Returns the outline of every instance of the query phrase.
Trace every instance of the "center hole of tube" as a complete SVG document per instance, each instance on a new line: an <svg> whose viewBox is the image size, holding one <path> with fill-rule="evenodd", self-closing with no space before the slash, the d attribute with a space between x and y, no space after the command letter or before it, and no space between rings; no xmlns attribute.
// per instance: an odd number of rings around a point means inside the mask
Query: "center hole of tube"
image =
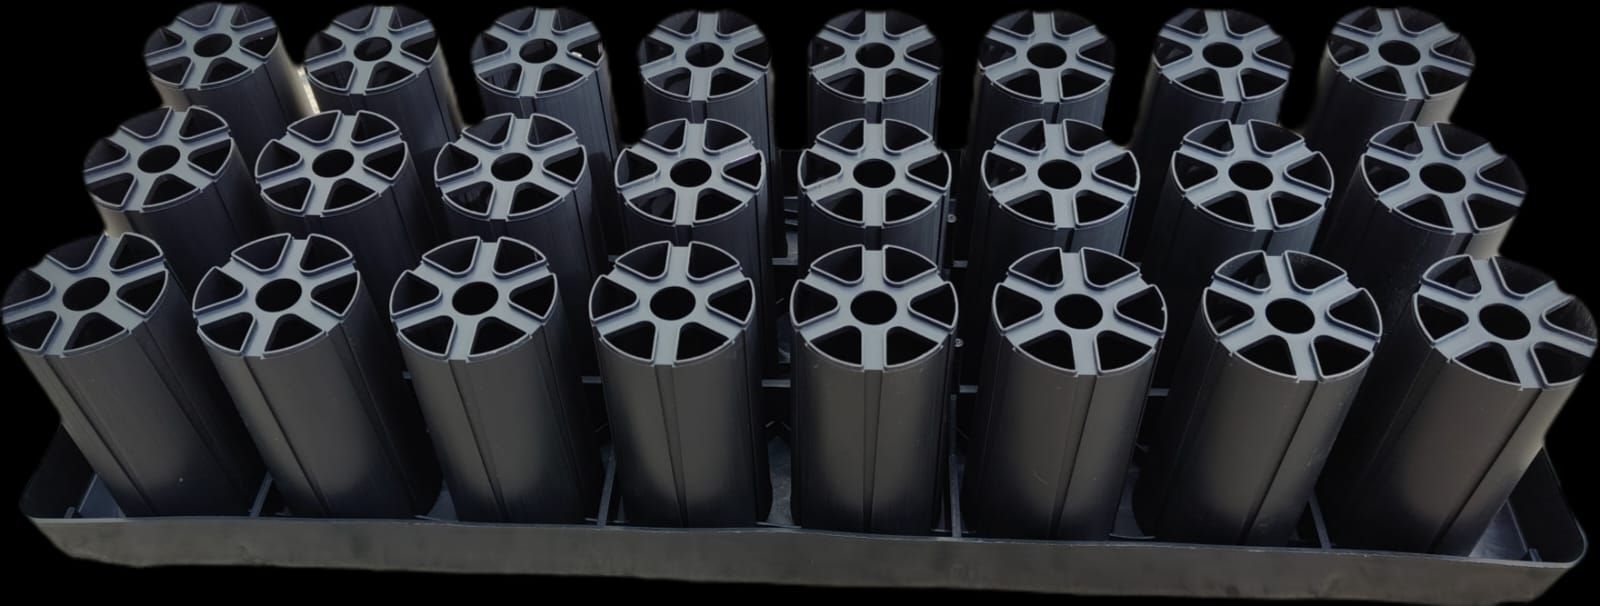
<svg viewBox="0 0 1600 606"><path fill-rule="evenodd" d="M287 309L300 300L302 293L300 284L291 279L284 278L270 281L260 289L256 296L257 307L268 312L278 312Z"/></svg>
<svg viewBox="0 0 1600 606"><path fill-rule="evenodd" d="M342 175L352 167L354 162L353 155L347 151L341 150L329 150L317 156L312 165L313 172L320 177L334 177Z"/></svg>
<svg viewBox="0 0 1600 606"><path fill-rule="evenodd" d="M1055 68L1064 64L1067 59L1067 54L1061 47L1051 44L1038 44L1031 47L1027 53L1028 60L1034 65L1041 68Z"/></svg>
<svg viewBox="0 0 1600 606"><path fill-rule="evenodd" d="M858 49L855 56L858 63L865 67L872 68L881 68L887 66L894 60L895 54L892 48L883 43L868 43Z"/></svg>
<svg viewBox="0 0 1600 606"><path fill-rule="evenodd" d="M557 51L557 47L553 42L543 39L536 39L526 42L519 50L519 56L523 61L531 63L540 63L548 61L554 57Z"/></svg>
<svg viewBox="0 0 1600 606"><path fill-rule="evenodd" d="M1207 62L1216 67L1229 68L1239 65L1243 60L1243 55L1237 47L1228 43L1217 42L1207 45L1202 52L1203 56Z"/></svg>
<svg viewBox="0 0 1600 606"><path fill-rule="evenodd" d="M686 288L675 286L662 289L652 296L650 303L651 311L658 317L665 320L677 320L687 316L694 310L696 300L693 294Z"/></svg>
<svg viewBox="0 0 1600 606"><path fill-rule="evenodd" d="M1249 190L1256 191L1269 187L1273 181L1272 172L1263 164L1253 161L1242 161L1232 165L1229 170L1230 180L1238 187Z"/></svg>
<svg viewBox="0 0 1600 606"><path fill-rule="evenodd" d="M70 286L63 295L62 304L70 310L81 311L93 308L103 302L109 293L109 285L103 278L91 277L78 281Z"/></svg>
<svg viewBox="0 0 1600 606"><path fill-rule="evenodd" d="M452 305L457 312L467 315L478 315L489 311L499 301L499 291L491 284L479 281L470 283L458 289L452 298Z"/></svg>
<svg viewBox="0 0 1600 606"><path fill-rule="evenodd" d="M495 178L504 181L513 181L521 179L529 175L533 168L533 163L530 157L521 153L514 153L498 157L491 166L491 172Z"/></svg>
<svg viewBox="0 0 1600 606"><path fill-rule="evenodd" d="M883 160L872 159L862 162L856 166L853 172L854 178L860 185L871 188L878 188L886 186L894 180L896 173L892 165Z"/></svg>
<svg viewBox="0 0 1600 606"><path fill-rule="evenodd" d="M201 57L214 57L223 54L231 48L233 43L232 38L224 34L212 34L203 37L195 43L194 48L195 54Z"/></svg>
<svg viewBox="0 0 1600 606"><path fill-rule="evenodd" d="M1400 41L1390 41L1379 45L1379 54L1386 61L1394 65L1407 66L1417 63L1421 59L1421 54L1415 46L1409 43Z"/></svg>
<svg viewBox="0 0 1600 606"><path fill-rule="evenodd" d="M897 304L893 297L885 293L876 291L870 291L859 294L851 302L851 313L861 322L871 325L878 325L886 323L894 317L897 311Z"/></svg>
<svg viewBox="0 0 1600 606"><path fill-rule="evenodd" d="M685 187L692 187L701 185L708 181L711 175L711 168L705 161L697 159L688 159L676 163L671 170L670 175L671 180L677 185Z"/></svg>
<svg viewBox="0 0 1600 606"><path fill-rule="evenodd" d="M1059 321L1070 328L1079 329L1086 329L1098 325L1103 316L1103 310L1099 303L1089 296L1078 294L1072 294L1058 299L1055 308L1055 313Z"/></svg>
<svg viewBox="0 0 1600 606"><path fill-rule="evenodd" d="M685 60L690 64L696 67L709 67L720 63L724 57L724 51L720 46L707 42L702 42L691 46L685 54Z"/></svg>
<svg viewBox="0 0 1600 606"><path fill-rule="evenodd" d="M1479 314L1479 321L1488 332L1496 337L1506 340L1518 340L1524 338L1530 333L1531 325L1526 315L1514 307L1504 304L1492 304L1483 308Z"/></svg>
<svg viewBox="0 0 1600 606"><path fill-rule="evenodd" d="M364 61L374 61L382 58L388 55L392 49L392 45L387 39L379 37L375 37L366 39L356 45L354 53L357 58Z"/></svg>
<svg viewBox="0 0 1600 606"><path fill-rule="evenodd" d="M1453 193L1461 191L1466 185L1465 178L1459 170L1451 165L1440 163L1425 165L1420 172L1420 176L1424 185L1433 190L1440 193Z"/></svg>
<svg viewBox="0 0 1600 606"><path fill-rule="evenodd" d="M1052 160L1041 165L1038 170L1039 179L1045 186L1055 189L1067 189L1075 186L1081 181L1081 170L1071 162L1063 160Z"/></svg>
<svg viewBox="0 0 1600 606"><path fill-rule="evenodd" d="M167 170L176 164L180 155L175 147L168 145L162 145L145 150L138 159L137 163L140 170L147 173L157 173Z"/></svg>
<svg viewBox="0 0 1600 606"><path fill-rule="evenodd" d="M1303 333L1311 329L1315 322L1315 317L1310 308L1303 303L1292 299L1280 299L1268 304L1266 311L1266 318L1273 327L1285 333L1298 334Z"/></svg>

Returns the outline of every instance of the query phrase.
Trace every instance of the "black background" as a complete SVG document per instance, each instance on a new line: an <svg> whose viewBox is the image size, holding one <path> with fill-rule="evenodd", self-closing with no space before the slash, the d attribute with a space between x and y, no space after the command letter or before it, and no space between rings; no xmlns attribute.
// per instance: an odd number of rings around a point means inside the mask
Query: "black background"
<svg viewBox="0 0 1600 606"><path fill-rule="evenodd" d="M139 57L143 39L190 2L45 2L9 16L7 57L10 135L4 199L2 280L31 265L56 245L101 229L79 175L83 154L95 139L111 133L121 121L159 104ZM1563 10L1572 4L1504 3L1494 5L1417 2L1469 38L1478 56L1477 68L1452 120L1481 134L1519 162L1531 191L1502 252L1550 273L1565 289L1595 305L1597 232L1586 222L1595 203L1593 161L1589 65L1594 53L1586 19ZM1094 21L1116 44L1117 66L1106 127L1114 139L1126 141L1134 119L1152 42L1163 21L1184 3L1112 1L1050 4L1005 2L847 3L804 0L787 2L689 4L676 2L572 4L596 21L607 42L622 135L629 142L644 129L634 48L660 18L684 8L735 8L754 18L770 40L774 60L778 141L783 148L804 147L805 51L808 40L828 17L852 8L898 7L925 20L944 46L945 62L938 137L943 147L961 146L969 115L975 47L994 18L1023 7L1067 8ZM4 407L4 499L8 560L27 569L12 577L59 597L79 597L86 588L155 599L256 597L275 593L308 598L330 582L384 593L428 588L477 599L511 595L516 599L594 599L570 591L645 592L653 599L673 599L687 593L748 593L808 599L839 596L837 590L635 581L433 575L250 568L171 568L136 570L71 560L57 553L14 507L57 422L55 412L14 355L0 354L9 403ZM1335 20L1361 4L1349 2L1214 2L1213 6L1239 6L1264 18L1293 45L1296 61L1281 121L1298 127L1308 114L1323 43ZM1548 437L1548 448L1586 527L1600 529L1586 466L1599 450L1587 434L1595 428L1596 380L1581 385ZM467 57L473 36L520 2L413 1L408 4L430 16L439 32L468 123L482 116ZM291 54L298 62L308 38L354 2L259 2L277 20ZM1586 564L1566 575L1547 599L1592 594L1596 587ZM925 599L931 592L901 592L889 599Z"/></svg>

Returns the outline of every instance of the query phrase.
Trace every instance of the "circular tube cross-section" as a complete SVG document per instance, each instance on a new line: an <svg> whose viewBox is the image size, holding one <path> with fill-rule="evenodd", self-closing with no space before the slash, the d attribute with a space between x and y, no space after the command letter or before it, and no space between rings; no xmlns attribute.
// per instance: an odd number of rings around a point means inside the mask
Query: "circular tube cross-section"
<svg viewBox="0 0 1600 606"><path fill-rule="evenodd" d="M905 247L933 260L942 258L943 238L952 168L947 153L939 149L928 132L906 122L891 119L877 124L860 118L836 124L817 136L813 145L802 153L798 161L798 177L801 190L799 258L803 265L839 247L859 245L875 250L888 245Z"/></svg>
<svg viewBox="0 0 1600 606"><path fill-rule="evenodd" d="M681 118L696 122L713 119L729 122L749 134L768 159L777 158L771 121L771 51L761 29L746 16L731 10L714 11L683 11L666 17L640 42L637 53L643 83L645 117L652 124Z"/></svg>
<svg viewBox="0 0 1600 606"><path fill-rule="evenodd" d="M933 134L938 102L939 74L942 64L942 49L929 28L913 16L898 11L856 10L831 18L812 40L808 53L809 77L808 94L808 135L812 137L840 122L857 119L875 123L890 119L907 122Z"/></svg>

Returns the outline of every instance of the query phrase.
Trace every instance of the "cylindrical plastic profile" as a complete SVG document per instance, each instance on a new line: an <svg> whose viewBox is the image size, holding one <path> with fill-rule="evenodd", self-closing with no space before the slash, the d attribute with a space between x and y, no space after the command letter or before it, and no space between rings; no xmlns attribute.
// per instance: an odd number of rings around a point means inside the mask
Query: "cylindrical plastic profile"
<svg viewBox="0 0 1600 606"><path fill-rule="evenodd" d="M1282 98L1288 84L1293 57L1291 46L1260 18L1238 10L1187 9L1166 22L1154 46L1140 110L1131 145L1146 175L1164 175L1172 156L1188 133L1197 126L1219 119L1240 123L1255 120L1277 123ZM1161 239L1148 231L1156 213L1151 202L1159 197L1164 179L1146 179L1140 192L1127 253L1133 258L1140 258L1147 242Z"/></svg>
<svg viewBox="0 0 1600 606"><path fill-rule="evenodd" d="M375 300L386 295L400 273L414 265L436 240L436 222L432 217L408 147L395 124L377 113L362 111L352 115L330 110L293 123L283 137L268 143L255 165L255 175L272 220L278 229L301 237L314 232L334 237L352 250L361 265L364 279Z"/></svg>
<svg viewBox="0 0 1600 606"><path fill-rule="evenodd" d="M1341 181L1351 175L1371 136L1394 123L1413 121L1425 124L1448 120L1474 68L1475 56L1470 44L1434 15L1412 8L1369 8L1355 10L1341 18L1328 39L1319 72L1318 101L1304 130L1313 147L1326 154Z"/></svg>
<svg viewBox="0 0 1600 606"><path fill-rule="evenodd" d="M805 528L913 535L930 534L941 511L950 368L958 305L954 287L939 275L936 264L911 250L893 245L872 251L858 245L839 249L817 259L792 290L790 316L796 335L791 435L793 478L792 508L795 521Z"/></svg>
<svg viewBox="0 0 1600 606"><path fill-rule="evenodd" d="M935 132L942 50L929 28L915 17L898 11L855 10L830 19L811 41L809 49L808 136L812 137L840 122L857 119L875 123L891 119L907 122L929 133Z"/></svg>
<svg viewBox="0 0 1600 606"><path fill-rule="evenodd" d="M226 392L195 336L184 293L173 284L160 247L152 240L132 233L83 238L54 249L38 264L15 277L4 294L4 325L12 346L57 409L63 427L126 516L242 515L249 511L261 485L264 469Z"/></svg>
<svg viewBox="0 0 1600 606"><path fill-rule="evenodd" d="M1347 269L1354 280L1372 290L1385 320L1399 322L1424 271L1438 260L1461 253L1484 259L1496 254L1524 199L1526 184L1517 163L1499 153L1483 138L1456 125L1404 123L1390 126L1373 137L1347 187L1329 210L1315 252Z"/></svg>
<svg viewBox="0 0 1600 606"><path fill-rule="evenodd" d="M769 160L776 157L771 121L771 52L764 35L757 25L746 16L731 10L714 11L683 11L664 18L639 45L637 52L643 83L645 117L648 123L653 124L681 118L696 122L713 118L736 125L750 135Z"/></svg>
<svg viewBox="0 0 1600 606"><path fill-rule="evenodd" d="M607 245L619 252L623 250L620 213L614 201L614 189L608 168L613 165L619 148L608 57L597 28L589 18L571 9L527 7L504 14L474 40L470 56L486 115L510 113L523 118L542 113L571 127L587 154L594 199L605 201L597 211ZM582 301L585 297L567 297L567 302ZM592 280L586 280L580 285L586 289ZM537 244L548 251L548 244Z"/></svg>
<svg viewBox="0 0 1600 606"><path fill-rule="evenodd" d="M601 227L596 212L587 156L578 136L566 123L539 113L521 119L512 114L493 115L465 130L460 139L443 147L432 170L445 204L448 232L455 236L473 235L487 240L507 236L532 244L548 256L549 267L560 279L564 317L573 334L586 337L571 340L585 362L593 358L585 301L595 278L604 272L606 260Z"/></svg>
<svg viewBox="0 0 1600 606"><path fill-rule="evenodd" d="M146 67L164 106L181 109L202 105L220 115L232 128L231 133L248 163L252 162L266 142L280 135L289 124L312 113L312 105L304 90L304 79L284 47L274 20L254 4L223 4L208 2L184 10L174 21L150 34L144 47Z"/></svg>
<svg viewBox="0 0 1600 606"><path fill-rule="evenodd" d="M401 276L390 298L389 311L459 519L468 521L534 523L579 523L596 513L603 472L585 408L578 369L569 352L572 341L558 292L559 281L541 251L512 237L489 241L469 236L443 245L424 255L422 264Z"/></svg>
<svg viewBox="0 0 1600 606"><path fill-rule="evenodd" d="M1076 120L1102 126L1114 70L1114 45L1092 22L1072 12L1058 11L1018 11L1000 18L991 26L979 49L977 88L960 179L957 188L962 194L981 191L979 176L981 154L993 146L999 133L1017 124L1038 118L1050 122ZM972 216L971 208L978 196L959 195L957 215L964 218Z"/></svg>
<svg viewBox="0 0 1600 606"><path fill-rule="evenodd" d="M1185 137L1181 148L1171 156L1170 168L1159 204L1143 267L1147 279L1158 285L1174 309L1193 309L1200 303L1201 291L1214 282L1212 275L1221 263L1245 251L1261 250L1271 254L1310 250L1334 182L1322 154L1310 150L1298 134L1275 125L1255 120L1240 124L1221 120L1197 127ZM1168 330L1171 342L1183 344L1195 317L1187 313L1174 316ZM1179 356L1170 348L1160 359L1155 383L1166 386Z"/></svg>
<svg viewBox="0 0 1600 606"><path fill-rule="evenodd" d="M231 260L209 272L196 290L193 307L198 330L279 490L294 516L406 518L429 511L438 494L440 477L415 396L402 379L403 368L394 339L365 290L350 251L335 240L315 234L303 239L281 234L256 240L236 250Z"/></svg>
<svg viewBox="0 0 1600 606"><path fill-rule="evenodd" d="M1032 539L1105 540L1111 533L1167 315L1159 290L1140 279L1137 266L1110 253L1088 247L1077 253L1058 248L1046 248L1020 258L994 290L972 441L961 502L969 523L980 535Z"/></svg>
<svg viewBox="0 0 1600 606"><path fill-rule="evenodd" d="M194 287L210 267L225 260L234 248L267 233L268 221L246 163L230 135L229 125L218 115L200 106L187 109L160 108L125 121L115 133L94 143L83 162L84 181L108 232L114 234L137 232L153 239L173 257L168 260L183 291Z"/></svg>
<svg viewBox="0 0 1600 606"><path fill-rule="evenodd" d="M306 45L305 71L320 109L355 113L365 110L380 113L397 124L419 159L433 159L439 148L457 136L463 122L439 41L432 25L424 15L408 7L367 5L341 13Z"/></svg>
<svg viewBox="0 0 1600 606"><path fill-rule="evenodd" d="M1256 251L1239 255L1220 266L1198 309L1196 322L1202 325L1183 343L1181 369L1156 423L1147 459L1134 491L1133 509L1144 532L1168 541L1279 546L1287 543L1306 509L1319 473L1370 362L1382 327L1372 297L1352 284L1337 266L1305 253L1288 252L1278 256Z"/></svg>
<svg viewBox="0 0 1600 606"><path fill-rule="evenodd" d="M683 247L691 241L705 242L733 255L740 267L754 279L761 301L769 301L771 244L764 211L768 205L767 167L761 151L746 132L731 123L713 119L700 122L678 119L653 125L636 144L623 150L614 169L615 185L622 201L626 242L633 247L664 240Z"/></svg>
<svg viewBox="0 0 1600 606"><path fill-rule="evenodd" d="M929 133L907 122L889 119L877 124L861 118L837 124L816 136L813 146L804 151L798 161L798 178L801 189L798 258L807 267L812 260L843 246L862 245L874 250L890 245L906 248L931 259L941 259L952 166L946 152L939 149Z"/></svg>
<svg viewBox="0 0 1600 606"><path fill-rule="evenodd" d="M759 385L759 352L754 341L755 289L734 256L699 241L681 247L660 241L635 248L617 259L615 269L597 279L589 299L616 462L616 481L625 522L643 525L699 527L749 527L766 519L771 503L771 481L767 465L766 416Z"/></svg>
<svg viewBox="0 0 1600 606"><path fill-rule="evenodd" d="M1347 420L1318 488L1331 539L1341 547L1466 555L1473 550L1543 445L1545 434L1581 379L1596 349L1596 323L1589 310L1540 271L1502 258L1476 259L1463 255L1443 259L1426 271L1404 316L1395 320Z"/></svg>

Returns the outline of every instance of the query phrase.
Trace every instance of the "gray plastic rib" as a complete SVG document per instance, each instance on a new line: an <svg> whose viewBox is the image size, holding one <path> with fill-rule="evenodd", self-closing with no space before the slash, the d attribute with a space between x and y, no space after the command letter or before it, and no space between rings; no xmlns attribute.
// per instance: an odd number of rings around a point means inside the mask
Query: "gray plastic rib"
<svg viewBox="0 0 1600 606"><path fill-rule="evenodd" d="M59 412L62 426L126 516L243 515L249 511L263 479L263 467L215 371L195 337L184 293L176 287L159 246L151 239L132 233L83 238L53 249L40 263L20 273L5 291L3 307L5 328L12 347Z"/></svg>
<svg viewBox="0 0 1600 606"><path fill-rule="evenodd" d="M654 124L680 118L696 121L715 119L731 123L748 133L768 159L776 157L771 119L771 52L764 35L756 24L746 16L731 10L714 11L683 11L664 18L639 45L637 53L643 82L646 123Z"/></svg>
<svg viewBox="0 0 1600 606"><path fill-rule="evenodd" d="M1164 189L1156 213L1143 268L1148 279L1159 286L1174 309L1194 309L1219 264L1244 251L1261 250L1271 254L1310 250L1334 184L1326 161L1292 131L1259 120L1240 124L1220 120L1196 128L1185 137L1181 148L1172 155ZM1185 314L1174 317L1168 331L1174 343L1184 343L1193 317ZM1156 384L1166 386L1178 360L1171 350L1159 361Z"/></svg>
<svg viewBox="0 0 1600 606"><path fill-rule="evenodd" d="M1496 254L1523 201L1527 185L1516 163L1493 148L1485 138L1455 125L1404 123L1390 126L1373 137L1341 196L1329 208L1329 215L1317 243L1316 252L1348 269L1353 279L1371 289L1386 320L1399 321L1423 272L1438 260L1460 253L1483 259Z"/></svg>
<svg viewBox="0 0 1600 606"><path fill-rule="evenodd" d="M1146 462L1134 490L1133 509L1144 532L1165 541L1282 546L1291 538L1309 503L1317 479L1357 389L1368 370L1382 327L1372 297L1352 284L1337 266L1305 253L1269 254L1257 251L1239 255L1219 267L1198 308L1196 324L1180 352L1182 365L1166 404L1153 420L1156 425Z"/></svg>
<svg viewBox="0 0 1600 606"><path fill-rule="evenodd" d="M531 523L581 523L597 511L603 472L585 407L578 367L570 354L573 339L557 287L561 282L540 250L513 238L485 240L469 236L440 246L424 255L422 264L402 275L389 300L389 311L459 519L469 521Z"/></svg>
<svg viewBox="0 0 1600 606"><path fill-rule="evenodd" d="M1412 8L1369 8L1355 10L1339 20L1328 39L1319 72L1318 99L1304 131L1312 146L1327 155L1340 181L1352 174L1371 137L1392 124L1413 121L1426 124L1448 120L1470 77L1476 57L1467 39L1448 28L1437 16Z"/></svg>
<svg viewBox="0 0 1600 606"><path fill-rule="evenodd" d="M1242 124L1254 120L1276 123L1293 61L1292 47L1262 19L1238 10L1187 9L1167 21L1155 43L1145 82L1144 94L1131 145L1146 175L1165 175L1170 159L1187 134L1197 126L1220 119ZM1150 232L1156 213L1151 203L1160 196L1164 179L1146 179L1137 200L1127 253L1133 258L1142 258L1147 242L1158 241L1161 236Z"/></svg>
<svg viewBox="0 0 1600 606"><path fill-rule="evenodd" d="M1168 313L1159 290L1140 279L1137 266L1110 253L1089 247L1073 253L1061 248L1046 248L1020 258L993 291L987 324L989 333L961 502L967 523L981 536L1076 540L1106 540L1112 529Z"/></svg>
<svg viewBox="0 0 1600 606"><path fill-rule="evenodd" d="M587 335L589 331L585 302L593 280L605 270L606 257L590 174L589 156L576 133L565 123L540 113L519 118L512 114L499 114L465 129L461 138L442 148L432 171L445 203L448 231L453 236L474 235L488 240L504 236L521 240L548 254L551 270L561 277L562 299L572 334ZM592 370L593 348L588 338L574 340L586 370Z"/></svg>
<svg viewBox="0 0 1600 606"><path fill-rule="evenodd" d="M313 107L305 90L305 81L284 47L274 20L255 5L207 2L182 11L173 22L154 31L145 42L144 58L150 77L165 106L181 109L202 105L217 113L232 126L232 134L247 162L253 161L266 142L282 133L288 124L312 113Z"/></svg>
<svg viewBox="0 0 1600 606"><path fill-rule="evenodd" d="M694 240L710 244L733 255L743 270L754 278L760 302L774 300L770 293L771 244L763 210L768 207L767 165L760 150L748 134L733 124L713 119L700 122L678 119L653 125L638 142L623 151L615 167L615 184L622 203L627 244L634 247L657 241L669 241L681 247ZM765 316L764 305L758 305L758 316Z"/></svg>
<svg viewBox="0 0 1600 606"><path fill-rule="evenodd" d="M194 287L209 267L224 260L235 247L267 233L268 222L249 171L224 119L203 107L185 109L162 108L128 119L115 132L92 145L82 165L85 185L109 233L137 232L155 240L173 257L168 261L176 273L179 286L186 290Z"/></svg>
<svg viewBox="0 0 1600 606"><path fill-rule="evenodd" d="M890 119L877 124L861 118L837 124L816 136L813 146L804 151L798 161L798 178L801 189L798 257L803 265L840 247L862 244L873 250L889 245L905 247L931 259L942 259L944 228L949 205L951 166L947 153L939 149L929 133L909 123Z"/></svg>
<svg viewBox="0 0 1600 606"><path fill-rule="evenodd" d="M1596 323L1589 310L1538 270L1500 257L1479 260L1462 254L1439 261L1423 274L1411 302L1379 350L1374 367L1355 402L1318 487L1331 538L1339 547L1466 555L1472 551L1544 444L1544 436L1581 379L1596 349Z"/></svg>
<svg viewBox="0 0 1600 606"><path fill-rule="evenodd" d="M808 52L809 75L808 94L808 136L812 137L840 122L862 118L873 123L891 119L908 122L929 133L935 132L935 121L938 102L939 72L942 67L942 49L929 28L913 16L897 11L855 10L830 19L812 40Z"/></svg>
<svg viewBox="0 0 1600 606"><path fill-rule="evenodd" d="M1052 122L1078 120L1101 127L1109 97L1110 84L1114 71L1114 44L1091 22L1075 13L1060 11L1018 11L999 18L990 28L979 48L977 87L959 185L957 216L966 220L973 215L973 208L981 199L980 158L1002 132L1019 123L1037 119Z"/></svg>
<svg viewBox="0 0 1600 606"><path fill-rule="evenodd" d="M421 162L434 158L439 148L457 136L463 122L438 38L431 22L419 12L404 6L368 5L340 13L326 28L312 37L305 50L305 69L319 108L354 113L365 110L379 113L396 123Z"/></svg>
<svg viewBox="0 0 1600 606"><path fill-rule="evenodd" d="M940 276L935 263L915 252L895 245L872 251L858 245L839 249L817 259L790 293L790 318L796 334L791 432L794 520L805 528L913 535L929 535L941 511L950 368L958 305L954 287Z"/></svg>
<svg viewBox="0 0 1600 606"><path fill-rule="evenodd" d="M255 175L272 221L278 229L301 237L314 232L331 236L350 248L363 267L363 275L374 298L385 297L400 273L413 266L437 239L437 226L444 221L433 218L407 144L395 124L377 113L362 111L351 115L329 110L294 123L283 137L267 144L255 165Z"/></svg>
<svg viewBox="0 0 1600 606"><path fill-rule="evenodd" d="M597 211L605 241L611 252L623 252L621 216L617 205L609 168L614 164L619 147L608 56L602 43L600 32L589 18L571 9L526 7L506 13L474 40L470 56L486 116L510 112L523 119L541 113L570 126L587 153L594 199L608 202L598 205ZM581 301L584 297L565 297L570 301Z"/></svg>
<svg viewBox="0 0 1600 606"><path fill-rule="evenodd" d="M691 242L684 247L658 242L637 247L618 258L614 269L597 280L589 299L616 462L616 490L621 494L623 517L627 523L657 526L718 527L752 526L767 519L772 493L766 453L766 413L759 385L760 350L755 342L756 291L735 257L707 243Z"/></svg>
<svg viewBox="0 0 1600 606"><path fill-rule="evenodd" d="M199 333L291 513L298 516L406 518L428 511L435 502L441 479L414 394L401 377L404 369L393 337L365 289L350 251L333 239L314 234L302 239L279 233L239 247L227 263L210 271L197 289L192 306Z"/></svg>

